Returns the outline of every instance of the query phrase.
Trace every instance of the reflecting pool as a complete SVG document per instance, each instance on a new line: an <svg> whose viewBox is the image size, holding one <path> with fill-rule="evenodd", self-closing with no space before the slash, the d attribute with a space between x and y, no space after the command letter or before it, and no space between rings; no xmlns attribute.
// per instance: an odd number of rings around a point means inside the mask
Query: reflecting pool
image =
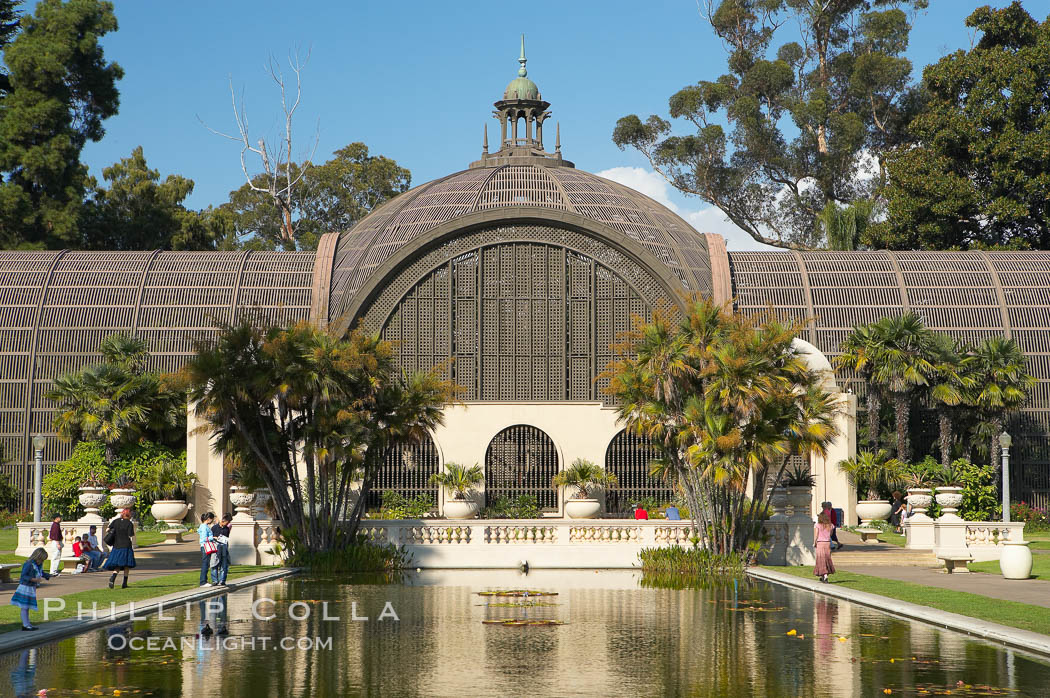
<svg viewBox="0 0 1050 698"><path fill-rule="evenodd" d="M848 696L901 695L1049 695L1050 661L919 623L906 622L869 609L770 584L743 582L737 587L677 590L649 588L631 571L478 571L429 571L409 576L404 583L382 585L364 580L293 578L218 597L210 603L175 607L164 614L0 657L0 695L66 696L83 694L224 697L392 695L484 696L547 695ZM496 590L524 590L557 595L495 596L478 593ZM511 624L484 621L519 620Z"/></svg>

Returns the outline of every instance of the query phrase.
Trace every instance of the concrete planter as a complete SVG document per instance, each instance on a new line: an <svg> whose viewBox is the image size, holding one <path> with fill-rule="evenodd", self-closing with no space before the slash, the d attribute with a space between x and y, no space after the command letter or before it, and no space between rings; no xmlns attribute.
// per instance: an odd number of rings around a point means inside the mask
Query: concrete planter
<svg viewBox="0 0 1050 698"><path fill-rule="evenodd" d="M570 499L565 501L565 514L568 518L577 519L591 519L596 517L601 509L601 503L596 499L586 498L584 499Z"/></svg>
<svg viewBox="0 0 1050 698"><path fill-rule="evenodd" d="M252 505L255 500L256 496L255 492L247 488L239 486L232 486L230 489L230 501L235 508L234 520L252 520Z"/></svg>
<svg viewBox="0 0 1050 698"><path fill-rule="evenodd" d="M180 526L188 512L189 506L185 501L177 500L157 500L151 506L151 513L156 520L165 522L170 526Z"/></svg>
<svg viewBox="0 0 1050 698"><path fill-rule="evenodd" d="M1026 579L1030 577L1033 565L1033 558L1032 553L1028 546L1028 542L1018 541L1003 541L1001 547L1000 566L1002 574L1005 579Z"/></svg>
<svg viewBox="0 0 1050 698"><path fill-rule="evenodd" d="M925 514L928 508L931 504L933 500L930 489L918 488L908 490L907 501L912 507L913 515L918 514Z"/></svg>
<svg viewBox="0 0 1050 698"><path fill-rule="evenodd" d="M459 520L466 519L471 519L476 516L478 509L478 505L476 501L466 499L462 500L451 499L444 502L443 513L446 518Z"/></svg>
<svg viewBox="0 0 1050 698"><path fill-rule="evenodd" d="M85 510L85 514L79 521L101 523L103 519L99 514L99 509L105 502L106 497L105 488L99 487L81 487L78 501Z"/></svg>
<svg viewBox="0 0 1050 698"><path fill-rule="evenodd" d="M947 517L957 518L956 513L963 502L962 487L938 487L935 498L942 511L942 518Z"/></svg>
<svg viewBox="0 0 1050 698"><path fill-rule="evenodd" d="M856 511L861 520L862 525L867 525L876 520L887 520L892 512L892 505L888 502L880 500L862 500L857 503Z"/></svg>
<svg viewBox="0 0 1050 698"><path fill-rule="evenodd" d="M790 486L786 488L788 501L792 509L792 516L798 518L802 517L811 518L812 496L812 487L808 486Z"/></svg>
<svg viewBox="0 0 1050 698"><path fill-rule="evenodd" d="M110 495L110 502L118 514L125 508L133 509L136 501L134 489L127 489L119 488L111 490Z"/></svg>

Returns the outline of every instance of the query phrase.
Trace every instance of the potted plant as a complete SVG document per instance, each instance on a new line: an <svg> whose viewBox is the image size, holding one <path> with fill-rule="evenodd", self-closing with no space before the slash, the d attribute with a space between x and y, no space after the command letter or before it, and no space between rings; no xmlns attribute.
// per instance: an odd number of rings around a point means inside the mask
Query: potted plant
<svg viewBox="0 0 1050 698"><path fill-rule="evenodd" d="M158 521L162 521L173 527L180 527L190 507L186 501L197 481L197 475L187 472L181 459L163 459L141 482L142 492L154 500L150 511Z"/></svg>
<svg viewBox="0 0 1050 698"><path fill-rule="evenodd" d="M123 509L128 508L133 508L136 502L135 493L135 484L128 473L120 473L114 477L109 484L110 492L110 503L118 513Z"/></svg>
<svg viewBox="0 0 1050 698"><path fill-rule="evenodd" d="M99 509L104 503L106 498L104 480L96 470L90 470L85 477L80 486L78 500L85 510L85 514L80 521L99 523L104 521L99 514Z"/></svg>
<svg viewBox="0 0 1050 698"><path fill-rule="evenodd" d="M915 516L924 515L933 500L930 486L933 481L937 465L925 460L911 465L906 465L903 474L902 481L907 489L907 501L912 507L912 515Z"/></svg>
<svg viewBox="0 0 1050 698"><path fill-rule="evenodd" d="M590 497L590 489L595 488L613 487L619 483L616 476L593 463L583 459L576 459L570 467L558 473L552 480L552 484L555 488L564 487L574 487L575 491L572 497L565 501L565 513L569 518L578 519L585 519L594 518L599 512L601 508L600 502L595 498Z"/></svg>
<svg viewBox="0 0 1050 698"><path fill-rule="evenodd" d="M905 465L898 460L888 458L886 451L881 450L875 453L868 451L859 453L853 458L842 461L837 465L857 492L859 497L864 496L857 504L857 513L863 525L867 525L876 520L887 520L892 512L892 504L886 499L879 499L879 489L884 490L896 485L902 480Z"/></svg>
<svg viewBox="0 0 1050 698"><path fill-rule="evenodd" d="M812 501L812 489L815 484L815 478L809 469L808 465L797 464L791 468L787 469L781 479L782 487L786 489L789 502L793 509L793 515L809 516L809 511Z"/></svg>
<svg viewBox="0 0 1050 698"><path fill-rule="evenodd" d="M456 463L451 462L446 464L442 472L431 474L430 484L443 487L453 497L444 503L444 515L451 519L469 519L474 517L478 510L478 503L468 496L476 486L484 481L484 475L480 466L476 464L470 468Z"/></svg>
<svg viewBox="0 0 1050 698"><path fill-rule="evenodd" d="M932 482L935 487L935 498L941 509L941 518L948 517L954 519L959 518L956 513L962 504L963 498L963 489L962 484L964 473L957 460L947 465L942 465L935 469L932 475Z"/></svg>

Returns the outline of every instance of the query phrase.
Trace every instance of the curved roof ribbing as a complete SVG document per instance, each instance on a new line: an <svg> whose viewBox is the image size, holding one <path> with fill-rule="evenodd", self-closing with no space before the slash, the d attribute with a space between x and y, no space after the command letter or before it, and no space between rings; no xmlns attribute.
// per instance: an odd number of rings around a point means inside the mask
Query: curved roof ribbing
<svg viewBox="0 0 1050 698"><path fill-rule="evenodd" d="M329 315L334 318L351 305L355 294L365 286L369 276L398 251L437 226L478 211L506 207L509 215L515 206L537 207L573 213L604 224L630 237L663 264L686 290L708 292L711 280L710 260L705 239L679 216L661 204L625 186L573 168L548 166L538 163L468 169L422 185L398 196L357 223L352 230L340 236L334 259Z"/></svg>

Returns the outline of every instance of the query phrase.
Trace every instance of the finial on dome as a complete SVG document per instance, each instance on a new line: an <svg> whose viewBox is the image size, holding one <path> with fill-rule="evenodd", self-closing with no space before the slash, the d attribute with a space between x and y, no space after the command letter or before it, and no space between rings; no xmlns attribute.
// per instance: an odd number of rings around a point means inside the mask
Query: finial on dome
<svg viewBox="0 0 1050 698"><path fill-rule="evenodd" d="M527 77L526 61L527 62L525 51L524 33L521 36L521 48L519 60L520 66L518 73L519 77Z"/></svg>
<svg viewBox="0 0 1050 698"><path fill-rule="evenodd" d="M556 122L556 134L555 153L560 154L560 122Z"/></svg>
<svg viewBox="0 0 1050 698"><path fill-rule="evenodd" d="M488 153L488 146L487 127L487 123L483 125L483 153Z"/></svg>

